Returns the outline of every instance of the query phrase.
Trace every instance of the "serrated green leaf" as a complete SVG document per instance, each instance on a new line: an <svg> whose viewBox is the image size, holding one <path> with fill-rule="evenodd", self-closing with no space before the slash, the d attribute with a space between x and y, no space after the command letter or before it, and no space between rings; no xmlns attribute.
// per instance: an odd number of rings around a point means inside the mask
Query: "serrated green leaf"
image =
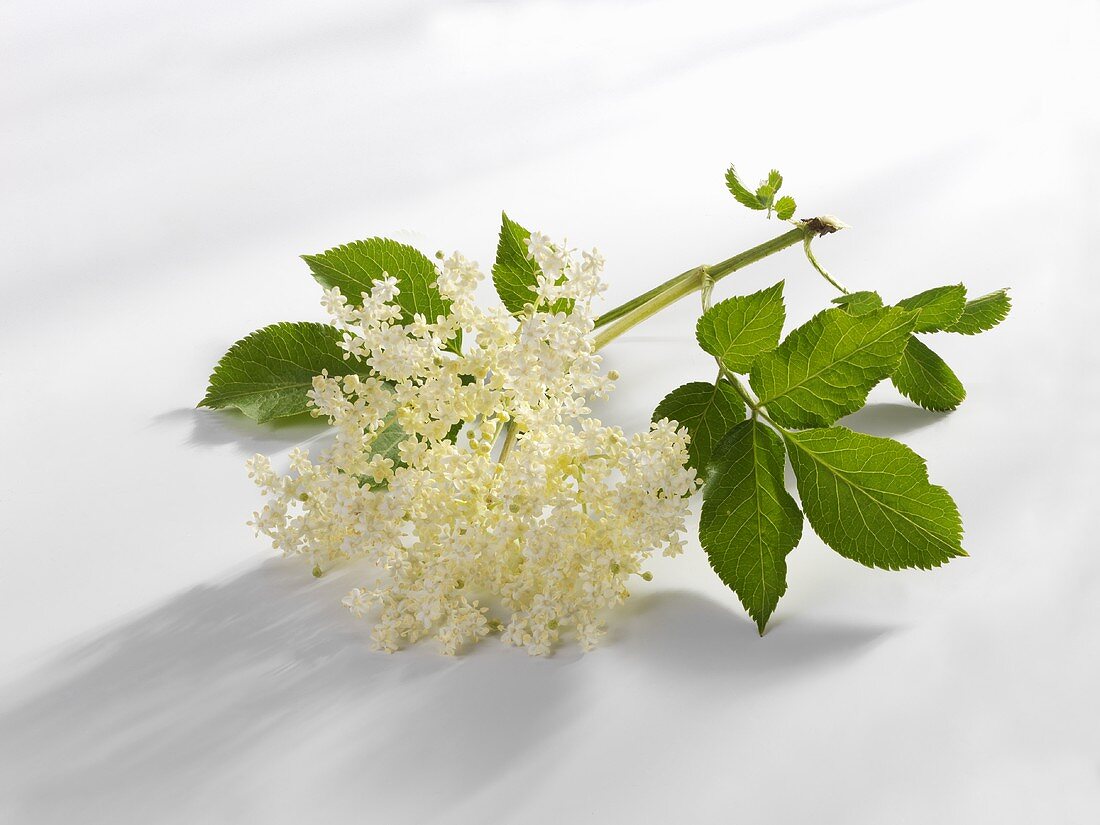
<svg viewBox="0 0 1100 825"><path fill-rule="evenodd" d="M750 372L750 384L770 416L783 426L802 427L826 426L862 407L871 388L893 371L901 357L913 325L913 313L891 308L873 310L861 315L851 315L838 308L825 310L794 331L774 350L756 357Z"/></svg>
<svg viewBox="0 0 1100 825"><path fill-rule="evenodd" d="M859 291L846 294L833 299L832 302L849 313L855 315L861 315L876 309L883 307L883 300L877 292L871 291Z"/></svg>
<svg viewBox="0 0 1100 825"><path fill-rule="evenodd" d="M946 489L929 483L925 461L905 444L836 427L784 433L803 508L815 532L838 553L868 566L889 569L936 567L966 552L961 547L962 526L958 509Z"/></svg>
<svg viewBox="0 0 1100 825"><path fill-rule="evenodd" d="M795 199L788 195L780 198L776 202L774 207L776 212L777 217L781 220L787 220L793 217L796 210L796 204Z"/></svg>
<svg viewBox="0 0 1100 825"><path fill-rule="evenodd" d="M258 422L305 413L309 410L307 392L311 389L313 378L326 370L333 376L352 374L369 375L371 369L356 359L343 360L344 350L340 349L341 333L332 325L310 322L284 322L262 328L237 341L220 360L212 373L206 393L199 406L217 409L234 407Z"/></svg>
<svg viewBox="0 0 1100 825"><path fill-rule="evenodd" d="M712 306L698 319L696 333L701 348L718 359L722 366L733 373L747 373L755 356L772 349L778 344L785 318L783 299L783 281L750 295L730 297Z"/></svg>
<svg viewBox="0 0 1100 825"><path fill-rule="evenodd" d="M801 536L803 516L784 486L784 448L781 440L771 429L753 420L747 420L736 426L715 448L710 479L705 489L700 519L699 537L713 568L725 584L734 590L761 633L786 589L786 556L797 544Z"/></svg>
<svg viewBox="0 0 1100 825"><path fill-rule="evenodd" d="M900 308L916 312L917 316L914 328L914 332L933 332L942 330L957 322L962 314L965 303L966 290L962 284L933 288L900 301L895 305Z"/></svg>
<svg viewBox="0 0 1100 825"><path fill-rule="evenodd" d="M960 317L952 326L944 328L947 331L964 334L976 334L991 329L1001 322L1008 314L1011 308L1011 302L1006 289L1001 289L967 302Z"/></svg>
<svg viewBox="0 0 1100 825"><path fill-rule="evenodd" d="M784 179L778 170L773 169L769 173L768 177L763 183L767 185L772 191L773 193L777 193L781 188Z"/></svg>
<svg viewBox="0 0 1100 825"><path fill-rule="evenodd" d="M531 232L502 213L502 224L499 235L496 257L492 270L493 281L502 303L514 315L522 314L525 306L537 300L537 278L540 273L540 267L530 256L527 245ZM552 311L572 312L573 301L562 299L553 304Z"/></svg>
<svg viewBox="0 0 1100 825"><path fill-rule="evenodd" d="M936 411L951 411L965 400L966 392L961 382L944 360L915 336L910 336L901 360L891 375L892 382L901 393L923 408Z"/></svg>
<svg viewBox="0 0 1100 825"><path fill-rule="evenodd" d="M759 202L756 196L743 185L736 173L734 166L731 165L727 171L726 176L726 181L728 189L737 201L748 208L755 210L762 210L767 207Z"/></svg>
<svg viewBox="0 0 1100 825"><path fill-rule="evenodd" d="M688 466L695 468L700 476L704 476L714 445L736 424L746 417L746 406L731 384L724 379L714 384L707 382L690 382L670 392L658 405L653 414L652 421L658 421L664 418L678 422L690 435Z"/></svg>
<svg viewBox="0 0 1100 825"><path fill-rule="evenodd" d="M396 279L400 291L396 301L402 311L401 324L409 324L415 314L421 314L431 323L450 314L451 302L441 296L436 285L438 272L431 260L414 247L384 238L370 238L330 249L320 254L302 256L309 266L315 279L326 288L338 287L351 306L362 306L362 294L370 292L374 281L388 275ZM457 352L460 348L460 338L450 341L450 347Z"/></svg>
<svg viewBox="0 0 1100 825"><path fill-rule="evenodd" d="M755 196L759 203L765 208L771 207L775 196L775 190L766 183L762 183L755 192Z"/></svg>

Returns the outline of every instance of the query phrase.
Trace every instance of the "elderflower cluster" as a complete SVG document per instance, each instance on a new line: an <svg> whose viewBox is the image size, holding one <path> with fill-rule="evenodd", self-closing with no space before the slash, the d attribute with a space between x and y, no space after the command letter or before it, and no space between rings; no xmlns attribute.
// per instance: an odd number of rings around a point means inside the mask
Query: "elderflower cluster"
<svg viewBox="0 0 1100 825"><path fill-rule="evenodd" d="M307 556L316 571L342 560L367 558L378 575L343 599L354 614L374 617L373 642L389 652L426 637L434 637L446 654L492 633L532 654L546 654L566 632L588 649L600 638L604 613L628 597L627 582L654 552L679 554L689 495L698 485L694 470L685 467L687 434L666 420L653 424L649 432L629 435L592 417L588 400L605 396L617 375L603 375L592 344L593 300L601 291L602 258L594 251L578 257L534 232L527 249L540 270L534 302L515 318L502 307L483 309L473 299L482 275L475 264L456 253L441 265L436 286L451 310L438 318L402 314L397 280L382 277L356 307L335 289L326 292L324 304L344 334L343 347L362 375L317 376L310 394L312 407L335 426L335 441L314 461L301 449L291 453L289 475L277 475L265 456L251 458L249 472L268 500L252 524L285 554Z"/></svg>

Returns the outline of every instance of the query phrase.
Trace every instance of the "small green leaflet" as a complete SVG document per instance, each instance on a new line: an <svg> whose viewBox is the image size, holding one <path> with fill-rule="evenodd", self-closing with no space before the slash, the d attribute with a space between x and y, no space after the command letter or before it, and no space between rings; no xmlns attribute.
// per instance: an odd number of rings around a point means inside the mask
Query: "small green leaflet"
<svg viewBox="0 0 1100 825"><path fill-rule="evenodd" d="M735 168L732 164L727 171L726 176L727 187L736 200L743 205L754 210L762 210L768 208L763 204L758 200L756 195L745 187L741 182L736 172Z"/></svg>
<svg viewBox="0 0 1100 825"><path fill-rule="evenodd" d="M362 306L362 293L369 293L374 281L388 275L396 279L400 291L396 301L402 310L402 323L407 324L412 321L414 314L422 314L429 324L450 314L451 302L440 295L436 284L438 273L432 261L413 247L385 238L371 238L336 247L319 254L302 256L309 266L314 277L323 287L338 287L351 306ZM460 336L450 341L450 348L456 352L460 351Z"/></svg>
<svg viewBox="0 0 1100 825"><path fill-rule="evenodd" d="M928 410L949 411L958 407L966 397L965 388L946 362L914 335L911 334L901 360L891 376L891 381L901 393L920 406Z"/></svg>
<svg viewBox="0 0 1100 825"><path fill-rule="evenodd" d="M724 368L733 373L747 373L755 357L761 353L774 349L779 341L785 317L783 298L784 282L780 282L766 289L749 295L731 297L712 306L698 319L696 333L698 341L703 350L715 356Z"/></svg>
<svg viewBox="0 0 1100 825"><path fill-rule="evenodd" d="M541 272L538 264L530 258L527 245L531 232L502 213L502 221L495 260L492 270L493 281L502 303L514 315L522 314L526 305L534 303L536 299L537 276ZM571 312L573 302L563 299L555 302L553 312Z"/></svg>
<svg viewBox="0 0 1100 825"><path fill-rule="evenodd" d="M714 384L707 382L693 382L682 385L667 395L657 406L652 417L653 422L665 418L678 422L690 435L688 466L695 468L700 477L705 477L714 444L718 441L736 424L746 418L746 406L730 382L723 379Z"/></svg>
<svg viewBox="0 0 1100 825"><path fill-rule="evenodd" d="M207 391L199 406L218 409L234 407L258 422L308 412L307 395L314 377L326 370L332 377L356 373L364 377L370 374L369 368L356 359L343 360L344 352L340 347L341 333L332 325L309 322L284 322L265 327L236 342L221 359L211 375Z"/></svg>
<svg viewBox="0 0 1100 825"><path fill-rule="evenodd" d="M784 448L781 439L769 428L754 420L746 420L731 430L715 449L710 480L705 488L699 531L700 542L706 551L712 567L724 583L736 592L744 607L756 623L761 635L780 598L786 590L786 556L801 539L803 516L784 486Z"/></svg>
<svg viewBox="0 0 1100 825"><path fill-rule="evenodd" d="M774 350L756 357L750 372L750 384L770 416L782 425L796 427L826 426L862 407L871 388L890 374L900 360L913 325L913 314L893 308L873 310L861 315L852 315L838 308L823 311L795 330Z"/></svg>
<svg viewBox="0 0 1100 825"><path fill-rule="evenodd" d="M835 551L862 564L887 569L938 567L952 558L967 555L961 546L962 525L958 509L946 490L929 482L924 460L909 448L895 441L837 427L784 433L805 515L817 534Z"/></svg>
<svg viewBox="0 0 1100 825"><path fill-rule="evenodd" d="M967 302L959 319L952 325L945 328L946 331L964 334L976 334L991 329L1002 321L1009 313L1011 306L1011 302L1006 289L1001 289Z"/></svg>
<svg viewBox="0 0 1100 825"><path fill-rule="evenodd" d="M795 199L790 196L783 196L776 202L774 207L776 212L777 217L781 220L788 220L793 217L796 210L796 204Z"/></svg>
<svg viewBox="0 0 1100 825"><path fill-rule="evenodd" d="M850 314L861 315L876 309L883 307L883 300L877 292L871 291L857 291L859 292L848 293L832 299L832 303L840 307Z"/></svg>
<svg viewBox="0 0 1100 825"><path fill-rule="evenodd" d="M383 427L376 434L374 440L371 444L369 456L373 457L379 455L392 461L395 468L405 466L400 457L399 446L408 436L397 420L396 413L391 413L385 420ZM373 490L385 489L388 485L387 481L375 482L373 478L358 476L359 486L367 486Z"/></svg>
<svg viewBox="0 0 1100 825"><path fill-rule="evenodd" d="M903 309L915 311L917 315L914 331L919 333L940 331L949 327L960 319L966 300L966 290L962 284L933 288L897 302L896 306Z"/></svg>
<svg viewBox="0 0 1100 825"><path fill-rule="evenodd" d="M795 200L786 195L776 202L775 197L783 183L782 175L776 170L771 170L767 178L761 182L754 193L744 186L737 174L735 168L731 164L726 174L727 187L736 200L743 205L754 210L770 210L775 209L780 218L786 220L793 216L795 209Z"/></svg>

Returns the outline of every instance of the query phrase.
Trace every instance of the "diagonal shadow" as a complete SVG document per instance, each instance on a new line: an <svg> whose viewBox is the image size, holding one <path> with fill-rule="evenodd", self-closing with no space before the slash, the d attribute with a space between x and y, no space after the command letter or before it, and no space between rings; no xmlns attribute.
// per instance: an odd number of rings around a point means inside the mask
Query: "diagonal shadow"
<svg viewBox="0 0 1100 825"><path fill-rule="evenodd" d="M297 445L323 438L326 434L331 435L333 431L326 421L304 414L259 424L235 410L214 410L181 408L162 413L153 418L153 426L181 427L185 430L184 443L190 447L201 448L230 445L243 454L251 455L257 452L265 454L288 449Z"/></svg>
<svg viewBox="0 0 1100 825"><path fill-rule="evenodd" d="M402 810L410 821L428 822L452 801L507 782L509 772L582 743L589 725L619 711L606 687L629 680L641 669L650 690L717 694L799 678L807 671L839 663L866 648L890 629L779 625L763 640L734 608L684 590L638 596L617 617L606 645L588 658L569 645L551 659L535 659L490 641L457 658L440 657L428 644L389 656L368 649L369 624L353 620L338 601L355 580L356 570L336 571L315 582L295 562L273 559L228 581L194 589L83 644L6 691L0 714L0 815L17 822L235 822L239 812L211 810L209 800L238 799L247 811L272 794L269 773L316 750L332 776L329 803Z"/></svg>
<svg viewBox="0 0 1100 825"><path fill-rule="evenodd" d="M950 413L929 411L910 404L883 402L872 402L856 412L842 419L839 424L854 430L872 435L887 437L894 437L942 422Z"/></svg>

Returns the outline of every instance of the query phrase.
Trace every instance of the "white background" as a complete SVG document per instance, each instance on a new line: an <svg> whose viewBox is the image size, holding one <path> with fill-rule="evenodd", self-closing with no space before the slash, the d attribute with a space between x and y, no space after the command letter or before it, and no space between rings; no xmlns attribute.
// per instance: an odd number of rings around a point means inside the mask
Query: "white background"
<svg viewBox="0 0 1100 825"><path fill-rule="evenodd" d="M460 822L1094 823L1100 820L1100 554L1095 537L1097 253L1100 11L1096 2L697 3L543 2L38 2L4 3L0 53L0 816L7 823ZM971 397L950 417L921 413L883 386L850 426L906 440L960 503L970 555L934 572L875 572L837 557L809 532L790 558L790 588L763 640L711 572L697 543L638 587L603 647L587 656L568 646L544 661L492 642L454 660L423 647L389 657L368 650L367 631L337 604L350 582L277 559L243 524L258 502L242 461L257 450L279 455L317 430L303 425L257 428L238 416L194 410L211 366L234 339L270 321L321 317L318 289L297 255L375 234L491 262L502 207L523 223L607 255L610 306L692 265L721 259L780 231L733 203L721 179L732 160L753 180L778 165L804 214L836 213L855 228L819 242L819 255L844 283L895 298L962 279L975 295L1009 285L1016 305L1008 322L982 337L941 336L933 343L965 381ZM662 394L713 369L693 346L694 298L654 319L606 351L623 380L600 416L629 430L643 427ZM832 295L795 248L720 284L716 298L786 279L790 318L801 321Z"/></svg>

